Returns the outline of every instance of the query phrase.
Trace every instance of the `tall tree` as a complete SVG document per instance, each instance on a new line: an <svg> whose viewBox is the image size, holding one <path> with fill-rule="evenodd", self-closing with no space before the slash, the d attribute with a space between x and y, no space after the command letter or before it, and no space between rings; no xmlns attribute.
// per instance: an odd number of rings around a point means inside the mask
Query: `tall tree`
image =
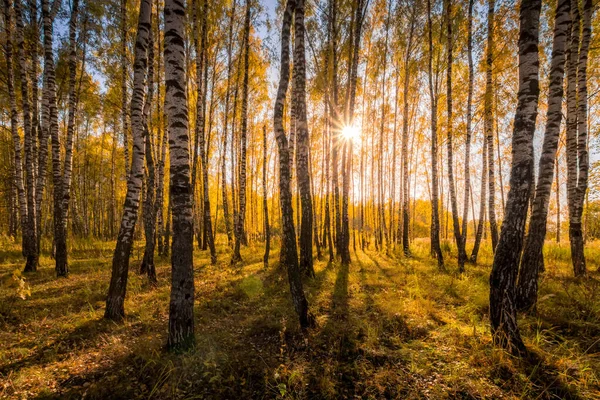
<svg viewBox="0 0 600 400"><path fill-rule="evenodd" d="M230 101L231 95L230 91L232 68L233 68L232 55L233 39L234 41L233 30L237 1L233 0L233 3L230 12L228 31L227 56L227 74L224 115L223 130L223 154L221 167L222 183L222 196L224 219L228 242L230 246L232 243L232 234L231 219L229 211L229 206L227 188L226 157L228 136Z"/></svg>
<svg viewBox="0 0 600 400"><path fill-rule="evenodd" d="M151 0L141 0L136 39L134 61L134 84L130 107L131 111L133 146L132 163L127 182L127 189L119 233L113 257L111 279L106 303L105 318L119 320L125 316L124 304L126 290L130 255L133 244L133 236L137 220L144 173L145 143L144 136L145 124L143 113L148 57L148 45L151 26ZM167 53L165 49L165 61L166 69L169 64L166 59ZM172 129L172 122L170 117L169 124ZM171 188L174 182L171 178ZM165 82L169 82L168 75ZM165 33L169 34L168 28Z"/></svg>
<svg viewBox="0 0 600 400"><path fill-rule="evenodd" d="M232 259L232 263L238 262L242 261L240 250L241 243L244 241L244 228L246 209L246 160L248 113L248 91L249 69L249 59L250 45L249 41L250 25L250 0L246 0L246 12L244 24L244 36L243 40L244 48L244 72L242 88L242 109L240 137L239 172L239 186L238 190L239 194L239 209L236 214L235 225L235 241Z"/></svg>
<svg viewBox="0 0 600 400"><path fill-rule="evenodd" d="M583 276L587 274L586 267L582 221L583 209L588 180L589 157L587 149L587 136L588 116L587 104L588 100L587 87L587 64L591 35L591 19L593 11L592 1L585 0L583 4L583 16L579 16L579 2L574 0L571 5L572 19L572 29L568 63L567 96L567 163L568 167L567 182L567 194L569 214L569 236L571 247L571 254L575 277ZM581 40L579 35L581 29Z"/></svg>
<svg viewBox="0 0 600 400"><path fill-rule="evenodd" d="M468 9L467 58L468 56L468 89L467 98L465 148L464 185L464 194L462 220L462 239L463 263L458 265L464 270L464 263L467 257L466 252L466 245L468 229L468 220L469 204L471 184L470 175L471 140L472 138L472 109L474 78L473 53L473 12L474 0L469 0Z"/></svg>
<svg viewBox="0 0 600 400"><path fill-rule="evenodd" d="M543 264L543 256L542 251L546 234L546 230L549 202L554 174L562 117L563 84L565 68L567 39L571 22L570 13L570 0L559 0L556 7L552 56L551 62L547 117L542 152L539 162L538 175L528 232L525 242L518 278L517 295L517 307L522 310L528 310L535 306L537 300L538 274Z"/></svg>
<svg viewBox="0 0 600 400"><path fill-rule="evenodd" d="M201 10L202 16L202 28L200 33L197 21L198 18L197 13L193 16L194 22L194 40L196 47L196 77L197 85L196 120L196 139L198 142L199 156L201 164L202 176L202 223L206 237L205 242L210 250L212 264L216 264L217 259L212 226L211 211L209 191L207 145L205 134L205 121L206 93L207 89L206 84L202 84L202 77L206 81L206 72L201 70L207 67L208 62L206 49L208 3L204 0L201 7L197 7ZM196 161L192 171L192 181L195 181L195 171ZM201 35L201 43L198 48L198 36ZM195 162L197 157L193 157Z"/></svg>
<svg viewBox="0 0 600 400"><path fill-rule="evenodd" d="M296 97L292 100L295 104L296 153L296 175L301 203L301 218L299 245L300 249L300 262L299 267L304 274L313 277L315 273L313 265L312 245L313 235L313 212L311 188L311 177L309 167L309 135L307 118L306 95L306 71L305 48L305 37L306 33L304 23L305 4L304 0L296 0L294 27L294 63L293 68L298 72L293 74L296 79L294 90Z"/></svg>
<svg viewBox="0 0 600 400"><path fill-rule="evenodd" d="M519 79L518 102L514 119L512 146L512 161L510 179L510 189L508 193L504 220L494 258L490 281L490 320L494 343L503 347L516 354L523 354L526 350L518 329L516 307L515 286L521 253L533 177L533 139L538 109L539 87L539 60L538 49L541 0L522 0L520 8L520 29L518 42L519 56Z"/></svg>
<svg viewBox="0 0 600 400"><path fill-rule="evenodd" d="M314 320L308 309L308 304L304 292L299 265L292 209L292 197L290 185L291 176L290 169L290 157L288 141L283 122L285 100L290 80L290 53L289 55L292 17L296 5L294 0L287 0L283 18L281 37L281 66L280 77L274 109L274 130L278 147L279 157L279 190L281 214L282 236L280 255L280 259L287 270L291 296L296 311L299 317L301 327L306 328L312 325Z"/></svg>
<svg viewBox="0 0 600 400"><path fill-rule="evenodd" d="M493 83L492 79L493 69L494 45L494 26L495 0L488 0L487 38L486 57L486 82L484 100L484 120L485 142L487 156L488 188L488 212L493 252L496 247L498 242L498 231L495 212L495 175L493 122Z"/></svg>
<svg viewBox="0 0 600 400"><path fill-rule="evenodd" d="M267 178L267 139L266 124L263 128L263 167L262 178L263 200L264 229L265 243L265 250L263 258L263 262L265 269L268 267L270 250L270 231L269 220L268 205Z"/></svg>
<svg viewBox="0 0 600 400"><path fill-rule="evenodd" d="M185 10L184 3L176 0L166 0L164 9L165 25L164 51L166 94L165 108L167 113L169 138L170 168L170 199L172 207L173 229L172 258L172 274L169 316L168 346L172 349L185 349L194 345L194 317L193 313L194 301L193 248L193 195L190 176L190 162L188 112L184 64L184 32Z"/></svg>
<svg viewBox="0 0 600 400"><path fill-rule="evenodd" d="M438 149L437 114L438 96L437 92L438 84L438 76L436 73L434 81L433 62L434 53L433 42L433 34L431 0L427 0L428 49L428 81L431 104L431 165L432 173L431 184L432 188L431 203L432 210L431 225L431 252L437 259L439 268L443 270L444 266L443 255L440 244L439 194L438 169L437 165L438 159Z"/></svg>
<svg viewBox="0 0 600 400"><path fill-rule="evenodd" d="M12 36L12 21L11 0L4 0L4 15L6 42L5 51L7 75L7 86L10 105L10 118L11 134L13 142L14 154L14 177L17 194L17 201L19 213L19 218L22 235L22 254L27 257L29 253L32 249L30 248L32 238L27 235L27 223L28 219L27 210L27 202L23 178L22 149L22 143L18 131L18 115L14 83L13 59L12 58L13 51Z"/></svg>
<svg viewBox="0 0 600 400"><path fill-rule="evenodd" d="M32 272L37 270L39 257L39 251L37 247L38 242L37 237L38 233L35 216L36 205L35 200L35 186L34 155L34 140L32 131L31 112L29 98L30 85L26 58L24 52L25 45L24 34L23 10L21 0L15 0L14 6L16 27L16 43L18 63L18 78L20 82L21 94L21 106L23 118L24 144L25 168L25 188L27 204L27 227L23 232L27 249L25 255L26 259L25 272ZM49 10L47 3L45 7ZM46 72L44 72L46 82Z"/></svg>
<svg viewBox="0 0 600 400"><path fill-rule="evenodd" d="M155 205L156 175L156 171L153 146L153 130L150 123L151 118L150 113L152 105L154 92L154 38L151 28L149 32L148 49L148 88L143 110L146 171L146 192L143 204L143 220L145 239L145 244L144 253L140 269L140 273L146 273L151 284L156 284L157 280L156 275L156 269L154 263L154 256L156 241L156 220L157 210Z"/></svg>
<svg viewBox="0 0 600 400"><path fill-rule="evenodd" d="M452 11L452 0L445 0L446 14L447 40L447 78L446 82L447 96L446 95L447 105L447 164L451 209L452 213L453 229L458 252L458 264L460 272L464 271L464 264L466 260L466 255L459 220L458 208L454 175L453 136L453 108L452 85L453 49L453 45L452 26L453 22Z"/></svg>

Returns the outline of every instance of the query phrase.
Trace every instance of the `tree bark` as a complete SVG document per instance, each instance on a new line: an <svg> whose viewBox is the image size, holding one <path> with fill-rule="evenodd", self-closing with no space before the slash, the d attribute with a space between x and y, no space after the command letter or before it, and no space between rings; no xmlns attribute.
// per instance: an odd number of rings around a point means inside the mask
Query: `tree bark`
<svg viewBox="0 0 600 400"><path fill-rule="evenodd" d="M565 68L565 54L570 25L570 0L559 0L556 7L552 56L551 63L547 118L541 157L539 161L538 175L528 232L525 242L518 278L517 292L517 309L524 311L534 308L537 302L538 274L543 264L543 256L542 251L546 234L548 209L553 180L562 116L563 84Z"/></svg>
<svg viewBox="0 0 600 400"><path fill-rule="evenodd" d="M288 0L284 12L281 36L281 66L280 77L274 111L274 130L277 142L279 154L279 185L282 228L281 261L287 269L291 295L295 310L299 317L299 321L302 328L307 328L314 324L314 319L308 310L308 303L304 293L298 261L298 257L292 210L292 198L290 186L290 159L289 148L283 121L285 99L289 84L290 76L290 57L289 53L292 16L295 6L295 0Z"/></svg>
<svg viewBox="0 0 600 400"><path fill-rule="evenodd" d="M492 244L492 251L494 251L498 242L498 231L495 212L495 177L493 135L493 87L492 76L493 68L494 34L494 18L495 0L488 0L488 21L486 57L486 83L484 101L484 117L485 145L487 149L488 190L488 215Z"/></svg>
<svg viewBox="0 0 600 400"><path fill-rule="evenodd" d="M267 194L267 139L266 126L263 126L263 172L262 176L263 196L263 206L264 224L265 246L265 250L263 258L264 269L268 268L270 249L270 232L269 219Z"/></svg>
<svg viewBox="0 0 600 400"><path fill-rule="evenodd" d="M466 246L468 230L468 222L469 204L471 184L470 175L471 142L472 134L472 107L474 79L473 52L473 34L472 30L473 20L473 12L474 0L469 0L468 11L468 33L467 37L468 67L469 74L468 81L467 108L465 146L465 160L464 173L465 185L463 206L462 235L463 265L462 266L464 272L464 262L467 262Z"/></svg>
<svg viewBox="0 0 600 400"><path fill-rule="evenodd" d="M133 145L132 163L127 182L127 189L119 233L113 257L111 280L106 304L105 318L119 320L123 318L125 314L124 307L130 254L133 244L135 226L137 222L144 170L145 147L144 122L143 111L146 82L148 41L151 27L151 5L150 0L141 0L135 49L134 68L134 85L131 103L131 114ZM171 117L168 124L172 124ZM168 76L165 82L169 83ZM169 64L165 60L165 65Z"/></svg>
<svg viewBox="0 0 600 400"><path fill-rule="evenodd" d="M13 62L12 56L13 52L12 37L12 23L11 0L4 0L4 12L6 41L5 54L6 58L7 80L7 86L10 105L10 112L11 134L13 142L14 154L14 178L16 189L20 224L22 235L22 253L26 258L31 250L30 246L32 238L29 237L27 233L28 226L27 201L23 177L22 148L21 139L18 132L18 116L15 91L14 89Z"/></svg>
<svg viewBox="0 0 600 400"><path fill-rule="evenodd" d="M512 145L512 161L510 179L510 189L508 193L505 216L495 254L490 280L490 321L494 343L503 347L515 354L525 354L526 350L518 329L516 307L515 286L522 247L533 176L533 138L538 108L539 88L538 72L539 68L539 60L538 49L541 0L522 0L520 10L520 29L518 42L519 54L519 82L518 101L514 122Z"/></svg>
<svg viewBox="0 0 600 400"><path fill-rule="evenodd" d="M171 349L185 349L194 345L194 312L193 237L193 205L190 169L188 114L185 71L184 66L184 37L185 9L183 3L175 0L166 0L164 9L165 23L165 39L164 59L165 65L166 99L165 107L168 119L170 162L170 195L173 219L172 268L171 294L170 298L168 346Z"/></svg>
<svg viewBox="0 0 600 400"><path fill-rule="evenodd" d="M239 172L239 186L238 190L239 198L239 207L235 221L235 240L232 258L232 263L242 262L242 258L240 252L240 248L243 241L246 206L246 158L247 136L248 114L248 102L249 58L250 46L249 42L250 22L250 0L246 0L246 13L244 25L244 35L243 42L245 47L244 54L244 73L242 87L242 109L240 137Z"/></svg>
<svg viewBox="0 0 600 400"><path fill-rule="evenodd" d="M313 278L315 274L313 264L312 244L313 236L313 215L310 172L309 167L309 150L310 142L307 119L306 90L305 30L304 21L304 0L296 0L294 31L295 36L294 45L294 69L297 69L294 93L297 97L291 100L295 103L296 119L295 123L296 133L296 175L301 205L301 219L299 245L300 249L300 262L299 267L302 273Z"/></svg>
<svg viewBox="0 0 600 400"><path fill-rule="evenodd" d="M431 144L432 192L431 202L432 210L431 233L431 252L436 258L438 262L438 268L444 270L444 262L440 244L440 232L438 178L438 169L437 165L438 161L437 128L437 78L434 84L433 69L433 38L431 12L431 0L427 0L428 16L428 45L429 49L428 53L428 79L431 104Z"/></svg>
<svg viewBox="0 0 600 400"><path fill-rule="evenodd" d="M144 253L139 272L147 274L150 285L155 285L157 281L154 260L154 255L156 243L156 217L157 213L155 197L156 185L156 171L153 146L153 130L150 124L150 111L152 106L154 90L154 43L152 29L150 29L148 43L148 89L143 111L144 125L145 153L146 166L147 170L146 193L143 205L143 219L145 238L145 246Z"/></svg>

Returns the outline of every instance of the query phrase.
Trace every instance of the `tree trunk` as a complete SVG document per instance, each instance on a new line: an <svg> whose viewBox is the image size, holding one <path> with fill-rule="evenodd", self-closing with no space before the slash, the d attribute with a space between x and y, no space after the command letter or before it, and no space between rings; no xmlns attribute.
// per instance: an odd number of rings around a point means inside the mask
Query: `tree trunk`
<svg viewBox="0 0 600 400"><path fill-rule="evenodd" d="M280 78L274 110L274 127L279 153L279 184L282 230L281 260L287 269L291 295L294 307L299 317L299 321L302 328L306 328L314 324L314 319L309 311L307 301L303 289L301 274L299 267L292 209L292 197L290 187L290 158L288 142L284 128L283 120L285 99L290 79L289 63L290 59L289 51L292 16L295 6L295 0L288 0L284 12L281 37L281 67Z"/></svg>
<svg viewBox="0 0 600 400"><path fill-rule="evenodd" d="M568 168L569 232L571 248L571 254L575 277L579 277L587 275L584 251L584 241L582 225L583 208L588 184L589 157L587 149L587 134L588 116L587 103L588 99L587 88L587 65L591 36L591 21L593 10L593 1L585 0L583 6L583 15L581 21L582 31L580 44L574 28L572 39L570 60L568 89L569 93L568 106L567 146L568 162ZM573 25L578 31L580 24L578 14L573 20ZM572 5L572 10L578 7L578 3ZM579 53L577 58L577 49L576 45L579 45ZM575 81L577 81L577 86L575 89Z"/></svg>
<svg viewBox="0 0 600 400"><path fill-rule="evenodd" d="M243 43L245 47L244 54L244 73L242 87L242 109L240 137L239 172L239 209L236 215L235 224L235 238L234 249L232 257L232 263L241 262L240 246L243 241L246 205L246 156L247 136L248 114L248 100L249 60L250 46L249 42L250 22L250 0L246 0L246 13L244 25L244 34Z"/></svg>
<svg viewBox="0 0 600 400"><path fill-rule="evenodd" d="M307 119L306 92L305 30L304 21L304 0L296 0L294 31L295 36L294 45L294 69L297 69L295 85L295 93L297 97L291 100L295 103L296 117L295 125L296 131L296 175L301 205L301 219L299 245L300 249L300 262L299 267L302 273L310 277L314 277L312 246L313 234L313 216L311 186L311 179L309 167L309 150L310 142Z"/></svg>
<svg viewBox="0 0 600 400"><path fill-rule="evenodd" d="M570 24L570 0L559 0L556 7L552 56L551 63L547 118L541 157L539 161L538 176L528 233L526 238L518 277L517 296L517 308L524 311L534 308L537 302L538 274L543 264L543 256L542 251L546 234L548 208L554 175L554 171L562 118L563 87L566 47Z"/></svg>
<svg viewBox="0 0 600 400"><path fill-rule="evenodd" d="M205 119L206 97L207 88L206 81L206 67L208 63L206 45L207 25L208 3L204 0L200 8L202 15L202 28L200 33L197 25L197 15L193 15L194 21L194 39L196 50L196 76L197 90L196 113L196 140L201 164L202 176L202 196L203 200L202 213L202 224L204 228L205 240L202 242L207 245L210 250L211 258L211 264L216 264L217 260L216 251L212 227L212 221L210 212L211 208L210 206L209 191L207 146L205 136ZM192 172L192 181L194 184L196 173L197 158L195 155L194 160L194 166ZM198 48L198 36L201 35L201 43ZM204 84L201 82L204 77Z"/></svg>
<svg viewBox="0 0 600 400"><path fill-rule="evenodd" d="M222 196L224 219L228 242L231 247L232 241L232 232L231 219L229 211L229 207L227 190L226 169L226 155L228 135L228 126L230 98L230 86L233 63L232 58L233 32L233 26L235 15L237 1L234 0L232 6L230 13L227 52L227 78L225 98L224 123L223 126L223 155L221 168L222 178Z"/></svg>
<svg viewBox="0 0 600 400"><path fill-rule="evenodd" d="M28 236L28 215L26 194L23 180L22 147L21 139L18 132L18 117L15 90L14 87L13 66L12 53L13 49L12 42L12 23L11 0L4 0L4 10L6 42L5 52L6 58L7 80L8 95L10 102L10 112L11 132L14 150L14 178L17 195L17 201L19 213L19 218L22 235L22 253L26 258L31 250L30 246L32 238Z"/></svg>
<svg viewBox="0 0 600 400"><path fill-rule="evenodd" d="M127 87L127 79L128 71L127 66L128 62L127 55L127 0L121 0L120 6L121 18L121 69L121 115L123 135L123 146L125 165L125 176L127 180L129 176L130 161L129 152L129 142L128 138L129 132L129 125L127 105L128 104Z"/></svg>
<svg viewBox="0 0 600 400"><path fill-rule="evenodd" d="M468 35L467 39L468 55L468 69L469 73L468 82L467 107L466 126L465 149L465 158L464 175L465 183L463 209L462 231L463 269L464 271L464 262L467 262L466 246L468 230L468 220L470 193L471 186L470 175L471 137L472 139L472 106L474 78L473 53L472 33L473 17L473 10L474 0L469 0L468 17Z"/></svg>
<svg viewBox="0 0 600 400"><path fill-rule="evenodd" d="M488 175L487 167L487 147L484 136L483 140L482 153L482 164L481 181L480 194L479 215L474 244L471 255L470 260L473 264L477 263L477 259L482 237L485 233L485 222L486 200L487 179Z"/></svg>
<svg viewBox="0 0 600 400"><path fill-rule="evenodd" d="M262 177L263 195L263 204L264 224L265 246L265 250L263 258L264 269L268 268L270 249L270 230L269 221L267 193L267 139L266 126L263 126L263 173Z"/></svg>
<svg viewBox="0 0 600 400"><path fill-rule="evenodd" d="M155 165L153 145L153 130L150 124L150 111L152 106L154 90L154 42L151 28L149 32L148 53L148 90L143 111L144 124L145 152L145 157L147 170L146 193L143 205L143 219L145 238L145 246L144 253L140 269L140 273L146 273L149 281L151 285L155 285L157 281L154 260L154 254L156 243L156 216L157 211L155 201L156 170Z"/></svg>
<svg viewBox="0 0 600 400"><path fill-rule="evenodd" d="M447 44L447 86L446 84L447 93L447 161L450 198L454 234L458 252L458 262L459 272L463 272L466 259L466 255L464 247L464 243L460 229L457 199L454 175L453 141L453 109L452 86L453 47L452 39L452 25L453 21L452 14L452 0L446 0Z"/></svg>
<svg viewBox="0 0 600 400"><path fill-rule="evenodd" d="M130 254L133 244L133 238L138 215L144 170L145 147L144 138L144 121L143 110L146 82L148 41L151 27L151 5L150 0L141 0L135 49L134 70L134 85L131 103L131 115L133 144L132 165L127 181L127 189L119 233L113 257L111 280L106 304L105 318L119 320L123 318L125 314L124 307ZM165 60L165 66L169 64ZM168 124L172 124L171 118ZM169 82L168 76L165 81Z"/></svg>
<svg viewBox="0 0 600 400"><path fill-rule="evenodd" d="M494 258L490 281L490 320L494 343L503 347L515 354L527 353L519 332L517 322L515 286L522 247L533 176L533 139L537 114L539 91L539 82L538 78L539 62L538 47L541 0L522 0L520 10L520 30L518 42L519 54L519 82L518 101L514 122L512 145L512 162L510 180L510 188L507 198L506 212Z"/></svg>
<svg viewBox="0 0 600 400"><path fill-rule="evenodd" d="M437 258L438 264L438 269L444 270L444 262L440 244L440 230L438 182L438 169L437 165L438 161L437 128L437 76L434 84L433 69L433 38L431 14L431 0L427 0L428 16L428 45L429 49L428 60L428 79L431 104L431 144L432 192L431 202L432 208L431 235L431 253ZM407 249L405 246L405 253Z"/></svg>
<svg viewBox="0 0 600 400"><path fill-rule="evenodd" d="M493 102L493 90L492 77L494 37L494 18L495 0L488 0L488 19L487 23L488 27L487 36L486 63L486 83L484 101L484 127L486 139L484 144L487 148L488 189L488 212L492 244L492 252L496 248L498 240L498 231L495 213L495 177L493 135L493 114L492 110Z"/></svg>
<svg viewBox="0 0 600 400"><path fill-rule="evenodd" d="M24 271L29 272L37 271L39 254L37 247L37 230L35 216L36 205L35 201L34 148L34 139L32 136L31 118L29 98L29 80L27 76L27 65L24 52L25 45L24 40L24 29L21 0L16 0L14 6L16 25L16 41L17 55L19 62L18 70L21 89L21 105L23 117L24 144L25 166L25 188L27 203L27 229L23 231L27 248L26 255L26 263Z"/></svg>
<svg viewBox="0 0 600 400"><path fill-rule="evenodd" d="M184 3L173 0L166 0L164 9L165 23L165 40L164 59L165 65L166 99L165 105L168 121L170 160L170 196L173 212L172 277L169 316L168 348L173 349L185 349L194 345L194 317L193 313L194 303L193 248L193 205L190 171L188 112L184 65L184 34L185 12Z"/></svg>

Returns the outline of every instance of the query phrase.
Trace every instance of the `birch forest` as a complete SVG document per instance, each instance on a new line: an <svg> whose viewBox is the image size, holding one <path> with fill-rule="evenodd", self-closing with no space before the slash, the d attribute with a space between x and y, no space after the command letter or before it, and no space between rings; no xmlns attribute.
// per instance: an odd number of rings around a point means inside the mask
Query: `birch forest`
<svg viewBox="0 0 600 400"><path fill-rule="evenodd" d="M596 0L0 0L0 399L600 399L600 35L600 3Z"/></svg>

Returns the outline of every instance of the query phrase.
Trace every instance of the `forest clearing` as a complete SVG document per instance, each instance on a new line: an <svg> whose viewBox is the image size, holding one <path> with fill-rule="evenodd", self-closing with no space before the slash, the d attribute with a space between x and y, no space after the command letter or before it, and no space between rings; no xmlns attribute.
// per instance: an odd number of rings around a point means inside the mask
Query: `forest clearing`
<svg viewBox="0 0 600 400"><path fill-rule="evenodd" d="M127 303L128 317L122 325L102 319L113 243L92 242L73 249L72 273L68 285L54 279L51 268L44 268L29 283L33 291L25 304L6 288L2 292L0 347L0 397L29 398L168 398L179 399L206 398L532 398L598 399L600 366L598 355L600 348L600 286L597 271L585 286L569 277L567 245L550 244L546 250L547 271L541 281L538 314L520 320L521 333L534 356L523 362L492 346L488 318L488 281L491 259L489 248L483 249L479 266L468 265L465 274L441 273L428 258L426 241L417 241L413 258L358 249L351 266L315 261L315 278L305 286L318 326L303 335L294 319L284 272L273 262L264 270L261 246L252 246L243 252L247 264L240 268L225 263L211 266L206 255L196 252L196 348L188 353L172 355L164 351L168 313L168 262L162 258L157 265L158 287L152 288L138 275L132 275ZM15 247L2 253L1 277L6 280L19 257ZM589 260L600 260L600 242L588 246ZM140 263L141 250L135 249L132 263ZM217 253L224 255L225 243L220 239ZM595 272L600 264L590 263ZM44 258L41 265L52 264Z"/></svg>

